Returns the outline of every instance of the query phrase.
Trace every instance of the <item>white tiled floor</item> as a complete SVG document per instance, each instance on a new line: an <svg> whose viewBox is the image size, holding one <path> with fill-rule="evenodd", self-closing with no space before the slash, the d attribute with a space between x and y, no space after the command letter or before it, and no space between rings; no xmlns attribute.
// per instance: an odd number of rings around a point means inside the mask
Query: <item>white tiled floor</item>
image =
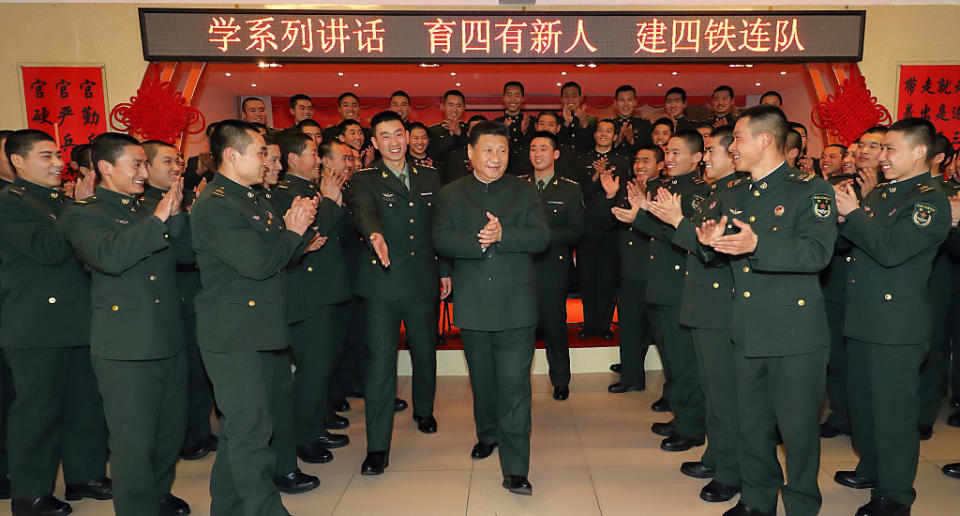
<svg viewBox="0 0 960 516"><path fill-rule="evenodd" d="M689 478L678 472L681 461L697 459L704 448L673 454L658 449L660 438L649 431L650 422L667 421L669 416L651 412L648 406L659 396L661 377L656 371L648 375L651 391L614 395L606 393L606 386L617 378L611 374L575 374L571 384L571 398L564 403L552 400L549 379L543 375L534 376L532 453L530 478L536 493L531 497L514 496L502 489L497 454L481 462L471 461L468 454L475 441L469 383L467 377L439 377L435 412L441 431L427 436L417 431L409 409L397 415L389 469L380 477L361 477L358 472L364 451L363 401L350 399L354 409L349 413L351 445L335 451L335 461L324 465L302 464L302 470L321 477L321 487L305 494L283 497L287 509L297 516L390 516L415 515L520 516L719 515L733 504L709 504L698 499L699 489L706 481ZM943 476L939 470L944 463L960 461L960 429L945 425L945 409L930 441L922 443L920 467L915 485L919 495L912 512L916 516L960 515L960 481ZM846 437L823 440L820 482L824 500L822 515L850 515L869 498L869 492L849 490L832 482L834 471L851 468L857 460ZM209 516L208 480L213 455L199 462L181 462L173 492L190 502L194 516ZM113 515L111 503L86 500L72 503L76 516ZM401 377L400 397L410 400L409 377ZM9 505L1 503L0 516L9 515ZM62 483L56 493L62 496Z"/></svg>

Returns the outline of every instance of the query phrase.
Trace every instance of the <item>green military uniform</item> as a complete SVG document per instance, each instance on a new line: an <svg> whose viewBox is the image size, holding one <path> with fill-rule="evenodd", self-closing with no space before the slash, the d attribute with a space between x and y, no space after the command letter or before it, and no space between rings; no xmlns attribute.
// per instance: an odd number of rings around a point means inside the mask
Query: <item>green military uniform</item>
<svg viewBox="0 0 960 516"><path fill-rule="evenodd" d="M360 234L367 239L374 233L381 233L388 248L390 266L383 267L372 248L368 248L360 263L356 291L366 302L366 325L369 354L365 391L367 452L389 452L394 418L397 374L397 351L402 321L413 366L412 392L414 416L425 418L433 415L436 380L436 307L439 296L439 277L449 275L438 263L430 230L437 198L441 187L439 177L434 169L405 165L399 176L380 160L375 167L358 172L352 179L350 201L354 214L354 222Z"/></svg>
<svg viewBox="0 0 960 516"><path fill-rule="evenodd" d="M328 390L332 375L342 353L341 325L337 317L338 305L351 297L343 255L338 237L343 210L333 201L324 197L319 205L315 224L317 233L329 239L319 250L305 254L301 261L287 270L288 319L296 371L293 383L294 413L297 446L306 446L327 433L323 421L327 412ZM315 182L292 174L287 174L286 178L275 190L273 195L278 212L282 213L290 208L295 197L311 198L318 195Z"/></svg>
<svg viewBox="0 0 960 516"><path fill-rule="evenodd" d="M564 121L561 113L558 121L561 125L557 135L559 141L561 146L561 153L573 157L578 157L594 148L595 144L594 135L599 121L598 118L592 115L585 115L587 120L587 127L581 127L579 117L574 114L570 125L564 125Z"/></svg>
<svg viewBox="0 0 960 516"><path fill-rule="evenodd" d="M638 149L642 146L652 144L652 131L653 127L651 122L644 118L633 116L624 117L619 115L614 118L615 134L619 135L624 124L630 124L633 135L633 142L632 144L625 140L618 141L616 147L616 152L631 161L634 157Z"/></svg>
<svg viewBox="0 0 960 516"><path fill-rule="evenodd" d="M949 318L952 266L947 241L938 248L928 283L928 291L931 297L932 332L928 351L920 370L920 393L921 405L919 415L919 426L926 429L932 428L939 414L949 372ZM952 197L960 190L960 186L939 177L933 177L930 182L931 186L935 186L947 197Z"/></svg>
<svg viewBox="0 0 960 516"><path fill-rule="evenodd" d="M734 362L734 348L730 333L732 305L733 275L725 260L714 263L704 263L698 250L699 244L695 229L707 220L718 220L722 215L719 210L725 194L744 180L730 175L711 183L709 193L692 219L683 218L671 240L673 244L687 250L686 277L683 283L679 323L690 328L695 351L700 382L705 401L706 413L705 424L709 443L701 461L715 469L714 480L727 486L739 487L741 483L737 442L738 438L737 401Z"/></svg>
<svg viewBox="0 0 960 516"><path fill-rule="evenodd" d="M16 395L7 415L8 446L11 493L14 498L29 499L52 495L60 463L66 484L78 484L102 478L105 474L106 427L102 407L90 361L90 281L55 222L64 209L62 192L18 179L0 194L0 282L2 289L0 339Z"/></svg>
<svg viewBox="0 0 960 516"><path fill-rule="evenodd" d="M8 474L9 473L7 448L6 444L7 438L7 413L9 408L12 403L14 395L11 375L3 354L2 346L0 346L0 499L9 498L9 492L10 488ZM0 178L0 193L13 184L3 178Z"/></svg>
<svg viewBox="0 0 960 516"><path fill-rule="evenodd" d="M554 386L568 386L570 379L570 366L566 303L568 287L573 264L571 253L572 246L579 240L583 229L583 203L580 187L574 180L558 177L555 173L546 179L537 179L535 175L520 176L523 180L537 187L550 230L550 246L542 253L537 254L534 259L536 270L540 324L545 336L545 347L551 382Z"/></svg>
<svg viewBox="0 0 960 516"><path fill-rule="evenodd" d="M211 516L278 516L287 516L273 481L278 457L269 447L273 426L270 403L274 366L272 352L288 348L286 305L286 278L281 272L286 265L299 258L312 235L309 231L302 237L285 229L282 219L265 195L217 174L195 203L191 215L192 236L204 288L197 297L198 337L203 360L213 384L217 405L222 414L220 442L211 477Z"/></svg>
<svg viewBox="0 0 960 516"><path fill-rule="evenodd" d="M432 159L434 168L441 170L445 169L446 165L451 162L453 153L459 149L465 148L468 141L468 125L463 121L458 122L460 129L460 135L452 135L449 130L443 127L442 123L428 127L429 145L426 152Z"/></svg>
<svg viewBox="0 0 960 516"><path fill-rule="evenodd" d="M730 113L720 116L713 115L706 120L706 123L709 123L713 128L728 126L732 127L735 125L737 118L734 114Z"/></svg>
<svg viewBox="0 0 960 516"><path fill-rule="evenodd" d="M638 215L632 226L650 237L648 264L649 278L647 283L646 302L657 306L663 340L661 348L665 353L670 367L670 386L668 398L675 417L673 423L677 435L701 441L705 434L705 401L700 385L696 354L689 329L679 322L683 286L686 270L688 252L673 243L674 228L645 212ZM694 171L683 175L664 178L658 187L668 189L672 194L680 194L684 218L691 220L708 194L709 186Z"/></svg>
<svg viewBox="0 0 960 516"><path fill-rule="evenodd" d="M820 452L819 411L824 395L829 333L819 274L831 258L836 237L836 216L832 185L812 174L803 174L784 163L759 180L746 179L730 189L717 206L723 214L750 224L757 237L757 248L750 254L728 257L735 282L731 331L734 345L739 423L739 452L742 482L740 502L766 514L775 512L778 491L782 491L787 514L817 514L822 501L817 482ZM788 484L784 484L783 472L776 453L778 427L785 445ZM728 231L736 231L734 224L728 224Z"/></svg>
<svg viewBox="0 0 960 516"><path fill-rule="evenodd" d="M536 121L534 117L525 115L521 112L511 116L505 112L493 120L504 123L508 129L509 151L510 155L508 163L507 173L519 176L532 173L532 168L529 156L529 144L532 138ZM526 132L522 128L525 118L528 124ZM506 125L507 120L511 121L510 125Z"/></svg>
<svg viewBox="0 0 960 516"><path fill-rule="evenodd" d="M608 221L613 199L607 199L599 178L593 179L594 170L593 162L603 158L608 159L608 170L624 184L630 173L630 162L612 149L600 153L595 148L581 156L579 169L571 177L581 185L585 205L583 236L578 244L576 263L582 300L584 321L583 326L585 332L609 332L616 303L616 279L618 267L618 238L616 229L609 226Z"/></svg>
<svg viewBox="0 0 960 516"><path fill-rule="evenodd" d="M472 174L472 165L469 158L466 145L450 150L444 162L440 163L438 168L442 185L446 185L462 177Z"/></svg>
<svg viewBox="0 0 960 516"><path fill-rule="evenodd" d="M850 434L850 427L847 397L847 352L845 339L843 335L844 307L845 266L850 245L844 238L838 237L835 244L834 254L828 266L821 271L820 280L825 302L830 336L830 349L827 369L826 392L830 408L830 413L826 421L829 426L846 434ZM833 185L848 180L854 180L858 177L854 174L837 174L826 178ZM855 192L860 197L858 184L854 181Z"/></svg>
<svg viewBox="0 0 960 516"><path fill-rule="evenodd" d="M93 272L92 294L91 353L110 434L111 466L115 514L135 516L159 514L161 497L169 494L174 480L176 462L186 433L187 370L181 301L176 282L177 240L184 228L184 214L173 215L164 223L153 215L154 203L141 204L139 198L98 187L94 197L76 202L59 220L59 224L82 262ZM192 259L188 243L178 254Z"/></svg>
<svg viewBox="0 0 960 516"><path fill-rule="evenodd" d="M853 444L860 457L856 475L877 482L871 497L886 497L909 507L917 496L912 486L919 458L919 440L917 421L920 403L919 390L919 369L928 348L932 332L931 303L928 282L933 261L950 228L950 204L932 177L924 174L892 183L882 183L867 195L860 208L849 213L840 233L853 244L847 269L845 333L848 339L848 371Z"/></svg>
<svg viewBox="0 0 960 516"><path fill-rule="evenodd" d="M513 176L506 175L490 183L483 183L474 176L461 179L445 187L441 193L433 230L434 240L439 253L454 260L453 284L457 297L453 323L461 329L473 394L474 418L479 442L498 445L502 473L506 476L526 476L529 469L530 406L531 402L530 369L534 352L534 331L538 316L534 254L544 251L549 246L550 232L536 188ZM487 223L487 211L499 218L502 229L502 240L483 251L476 235Z"/></svg>

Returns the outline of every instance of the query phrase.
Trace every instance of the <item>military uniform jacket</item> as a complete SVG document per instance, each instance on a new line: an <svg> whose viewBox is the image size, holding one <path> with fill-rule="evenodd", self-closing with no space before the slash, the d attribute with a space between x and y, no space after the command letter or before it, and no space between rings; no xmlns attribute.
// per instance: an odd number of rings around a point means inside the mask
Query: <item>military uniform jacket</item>
<svg viewBox="0 0 960 516"><path fill-rule="evenodd" d="M459 135L453 135L441 124L436 124L428 128L429 144L427 149L427 153L432 159L434 164L434 168L441 169L447 162L451 160L451 154L458 149L466 146L468 141L467 133L468 131L468 125L462 121L457 123L459 123L461 131Z"/></svg>
<svg viewBox="0 0 960 516"><path fill-rule="evenodd" d="M89 345L90 312L90 279L76 259L73 251L56 221L63 211L63 194L58 190L45 187L18 178L0 193L0 271L2 306L0 332L0 345L5 348L20 348L27 349L81 347Z"/></svg>
<svg viewBox="0 0 960 516"><path fill-rule="evenodd" d="M608 213L606 227L617 228L618 234L619 266L620 279L632 281L647 281L648 277L647 272L649 257L649 249L650 237L635 229L632 225L621 222L615 218L612 213ZM623 208L629 209L629 203L627 199L626 181L622 177L619 191L614 200L613 205ZM660 187L662 178L658 176L647 181L646 186L647 190L654 192ZM631 180L633 175L631 170L630 176Z"/></svg>
<svg viewBox="0 0 960 516"><path fill-rule="evenodd" d="M194 197L193 192L184 192L184 198L181 212L184 216L184 227L177 238L172 241L177 258L177 272L176 277L180 296L185 312L189 314L195 314L195 298L201 287L200 273L196 263L196 257L193 251L188 209L192 204ZM148 185L140 199L143 209L152 213L166 192L157 188Z"/></svg>
<svg viewBox="0 0 960 516"><path fill-rule="evenodd" d="M649 237L648 275L646 301L653 304L671 306L680 306L683 284L686 273L688 251L672 242L676 229L646 212L639 212L632 226ZM673 194L680 194L683 214L686 219L692 219L700 208L709 191L709 186L694 171L680 176L663 178L658 186L667 189Z"/></svg>
<svg viewBox="0 0 960 516"><path fill-rule="evenodd" d="M587 121L587 128L581 127L578 116L573 116L571 124L568 126L563 124L563 118L560 114L559 122L561 125L557 135L561 145L561 151L572 157L579 156L591 149L595 146L594 134L598 124L598 118L592 115L586 115Z"/></svg>
<svg viewBox="0 0 960 516"><path fill-rule="evenodd" d="M715 115L708 118L706 122L710 124L715 128L719 127L730 126L731 128L736 124L737 117L731 113L728 113L722 116L717 116Z"/></svg>
<svg viewBox="0 0 960 516"><path fill-rule="evenodd" d="M287 300L288 322L293 323L307 319L322 306L346 301L351 295L344 258L339 241L341 231L338 226L341 222L344 211L334 200L323 197L319 203L314 225L309 232L314 232L328 238L326 244L318 250L304 254L300 259L286 270L287 284ZM276 187L272 194L275 207L279 213L284 213L291 207L295 197L310 198L320 195L314 182L292 174L287 174L285 180Z"/></svg>
<svg viewBox="0 0 960 516"><path fill-rule="evenodd" d="M595 182L593 178L594 171L593 162L602 158L606 157L608 161L608 168L615 177L620 177L621 186L632 173L629 162L622 156L618 154L612 149L602 153L594 148L580 156L579 165L571 177L581 186L585 207L584 235L613 237L616 233L607 223L614 200L606 198L599 176Z"/></svg>
<svg viewBox="0 0 960 516"><path fill-rule="evenodd" d="M368 239L372 233L382 233L387 245L391 266L384 268L369 243L360 263L355 293L361 297L380 300L427 299L438 297L440 270L432 236L433 216L441 186L435 169L407 166L410 188L409 193L401 180L381 161L373 168L359 171L352 179L349 199L354 215L354 223L363 238ZM449 276L444 263L443 276Z"/></svg>
<svg viewBox="0 0 960 516"><path fill-rule="evenodd" d="M191 215L193 243L201 273L203 288L197 297L198 339L200 348L214 352L244 352L287 348L286 278L280 271L300 257L313 234L309 230L302 236L285 229L282 215L275 209L267 192L257 192L231 180L218 173L194 204Z"/></svg>
<svg viewBox="0 0 960 516"><path fill-rule="evenodd" d="M517 177L505 174L499 179L486 185L474 176L460 179L442 189L433 230L438 253L454 260L453 281L456 296L454 322L457 327L471 330L496 331L535 325L539 317L538 312L534 255L547 249L550 242L550 230L536 188ZM488 223L486 211L499 218L502 228L502 240L482 251L476 234Z"/></svg>
<svg viewBox="0 0 960 516"><path fill-rule="evenodd" d="M322 130L323 141L333 141L338 140L339 127L338 126L340 122L338 122ZM372 145L372 130L369 128L361 126L363 135L363 142L360 149L362 150Z"/></svg>
<svg viewBox="0 0 960 516"><path fill-rule="evenodd" d="M934 306L948 306L950 298L952 277L957 275L951 272L953 265L950 253L950 246L949 241L951 237L955 238L957 233L952 227L947 240L939 246L932 268L928 284L932 302ZM936 187L948 198L955 195L960 188L956 183L944 180L940 176L932 178L931 185Z"/></svg>
<svg viewBox="0 0 960 516"><path fill-rule="evenodd" d="M505 123L508 119L511 120L511 124L507 126L509 134L508 138L509 142L509 159L507 173L515 175L523 175L532 173L532 167L529 158L529 144L533 134L535 125L535 121L534 117L526 117L528 121L528 127L526 133L522 129L523 121L525 117L522 112L514 115L509 115L505 113L494 120L498 122Z"/></svg>
<svg viewBox="0 0 960 516"><path fill-rule="evenodd" d="M450 151L445 162L441 163L438 169L440 175L441 183L444 186L458 179L472 174L472 164L468 156L468 151L466 146L462 146Z"/></svg>
<svg viewBox="0 0 960 516"><path fill-rule="evenodd" d="M615 134L619 135L623 125L628 122L631 125L634 139L633 145L625 140L617 142L615 149L617 153L627 158L629 164L632 161L637 151L641 146L652 144L652 126L651 122L643 118L634 116L626 117L617 116L614 120L615 130Z"/></svg>
<svg viewBox="0 0 960 516"><path fill-rule="evenodd" d="M711 184L707 197L700 204L699 208L690 219L684 218L678 226L671 240L674 245L687 250L685 278L682 289L679 323L692 328L729 329L733 303L732 294L734 286L732 272L724 257L717 256L711 263L705 262L698 250L700 245L694 228L700 227L706 220L717 220L721 217L720 208L723 198L731 188L743 181L733 174L719 179Z"/></svg>
<svg viewBox="0 0 960 516"><path fill-rule="evenodd" d="M880 184L866 196L860 208L849 213L840 228L841 234L855 246L851 251L846 283L844 335L855 339L884 344L916 344L928 342L931 335L930 298L927 287L933 261L940 245L947 237L951 225L949 201L928 173L896 182Z"/></svg>
<svg viewBox="0 0 960 516"><path fill-rule="evenodd" d="M757 181L746 179L732 186L718 205L723 215L749 223L759 239L756 248L751 254L727 257L734 277L733 308L731 331L733 341L744 347L748 357L786 356L812 352L827 346L830 341L824 301L819 281L819 274L832 258L837 231L835 203L831 184L813 174L805 174L783 163L776 170ZM737 232L737 227L728 222L728 232Z"/></svg>
<svg viewBox="0 0 960 516"><path fill-rule="evenodd" d="M560 177L555 172L549 183L546 183L540 198L550 230L550 245L544 252L536 254L534 258L538 287L566 290L572 265L571 249L580 239L583 229L583 203L580 187L575 181ZM519 177L537 188L537 179L533 174Z"/></svg>
<svg viewBox="0 0 960 516"><path fill-rule="evenodd" d="M98 358L118 360L143 360L168 358L185 348L182 304L176 280L176 251L171 242L181 236L184 226L184 214L172 215L164 224L135 196L125 195L99 186L93 197L75 202L58 221L79 258L92 272L92 288L91 355Z"/></svg>

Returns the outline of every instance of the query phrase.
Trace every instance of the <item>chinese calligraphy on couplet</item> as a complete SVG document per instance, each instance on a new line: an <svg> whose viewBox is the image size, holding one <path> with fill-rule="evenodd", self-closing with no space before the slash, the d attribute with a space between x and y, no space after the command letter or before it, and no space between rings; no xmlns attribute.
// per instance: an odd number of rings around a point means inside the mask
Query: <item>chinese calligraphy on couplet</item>
<svg viewBox="0 0 960 516"><path fill-rule="evenodd" d="M901 65L898 92L898 118L907 117L921 117L929 120L956 145L960 143L960 65Z"/></svg>

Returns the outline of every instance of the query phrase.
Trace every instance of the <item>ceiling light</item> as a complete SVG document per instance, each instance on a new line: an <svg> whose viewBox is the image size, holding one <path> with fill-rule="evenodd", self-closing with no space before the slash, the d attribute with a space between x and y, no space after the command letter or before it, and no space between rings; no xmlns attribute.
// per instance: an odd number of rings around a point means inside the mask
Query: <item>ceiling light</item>
<svg viewBox="0 0 960 516"><path fill-rule="evenodd" d="M677 71L673 71L672 74L673 75L675 76L679 74L678 73Z"/></svg>
<svg viewBox="0 0 960 516"><path fill-rule="evenodd" d="M233 75L230 72L226 72L224 75L227 77L231 77Z"/></svg>
<svg viewBox="0 0 960 516"><path fill-rule="evenodd" d="M786 71L782 71L781 70L780 75L787 75L787 72Z"/></svg>
<svg viewBox="0 0 960 516"><path fill-rule="evenodd" d="M461 83L459 82L455 83L455 85L459 87L460 85L461 87Z"/></svg>
<svg viewBox="0 0 960 516"><path fill-rule="evenodd" d="M251 87L255 87L258 85L255 83L251 83Z"/></svg>
<svg viewBox="0 0 960 516"><path fill-rule="evenodd" d="M658 83L657 85L658 87L662 87L663 85L663 83Z"/></svg>
<svg viewBox="0 0 960 516"><path fill-rule="evenodd" d="M419 66L423 68L435 68L441 66L440 64L434 63L420 63Z"/></svg>
<svg viewBox="0 0 960 516"><path fill-rule="evenodd" d="M589 63L587 66L591 68L595 68L598 66L594 63Z"/></svg>
<svg viewBox="0 0 960 516"><path fill-rule="evenodd" d="M558 87L563 85L562 84L561 82L557 82L556 84Z"/></svg>
<svg viewBox="0 0 960 516"><path fill-rule="evenodd" d="M576 66L576 67L581 68L586 66L586 65L582 63L578 63Z"/></svg>
<svg viewBox="0 0 960 516"><path fill-rule="evenodd" d="M760 82L756 82L755 85L756 86L761 86L761 83Z"/></svg>
<svg viewBox="0 0 960 516"><path fill-rule="evenodd" d="M338 72L338 76L343 76L344 74L344 72Z"/></svg>
<svg viewBox="0 0 960 516"><path fill-rule="evenodd" d="M456 76L456 72L450 72L451 77L452 76Z"/></svg>
<svg viewBox="0 0 960 516"><path fill-rule="evenodd" d="M748 68L752 68L755 66L752 64L745 64L747 65L743 65Z"/></svg>
<svg viewBox="0 0 960 516"><path fill-rule="evenodd" d="M359 83L354 83L353 85L354 87L358 87L360 86Z"/></svg>
<svg viewBox="0 0 960 516"><path fill-rule="evenodd" d="M567 72L563 71L565 72L561 72L562 77L563 76L566 76L567 74Z"/></svg>

